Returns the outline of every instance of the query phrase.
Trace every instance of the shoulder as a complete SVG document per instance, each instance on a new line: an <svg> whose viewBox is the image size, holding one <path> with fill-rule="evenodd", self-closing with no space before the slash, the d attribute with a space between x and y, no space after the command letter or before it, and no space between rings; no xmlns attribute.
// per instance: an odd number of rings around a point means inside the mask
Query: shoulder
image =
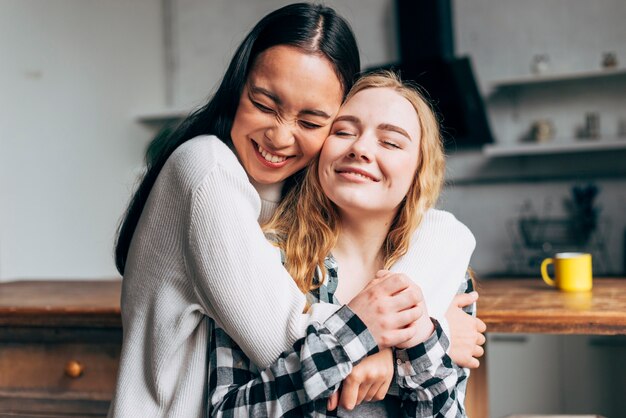
<svg viewBox="0 0 626 418"><path fill-rule="evenodd" d="M163 168L164 175L172 177L183 190L194 190L205 181L209 175L222 175L237 179L244 183L249 183L246 173L232 150L222 141L214 135L202 135L186 141L177 148L168 159Z"/></svg>
<svg viewBox="0 0 626 418"><path fill-rule="evenodd" d="M224 142L214 135L202 135L191 139L180 145L172 154L168 160L167 164L171 164L176 168L182 168L197 171L201 174L213 170L217 165L228 169L243 170L234 153Z"/></svg>
<svg viewBox="0 0 626 418"><path fill-rule="evenodd" d="M467 248L470 247L474 250L476 243L475 237L469 228L455 217L452 213L436 209L429 209L425 214L420 224L415 233L416 237L425 238L429 236L442 238L446 237L452 239L447 242L455 242Z"/></svg>

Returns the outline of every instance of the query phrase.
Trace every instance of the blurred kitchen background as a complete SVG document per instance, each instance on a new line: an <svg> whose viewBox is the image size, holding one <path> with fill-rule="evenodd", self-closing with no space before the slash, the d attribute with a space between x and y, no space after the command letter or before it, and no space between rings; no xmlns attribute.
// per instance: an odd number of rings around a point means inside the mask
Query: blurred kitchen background
<svg viewBox="0 0 626 418"><path fill-rule="evenodd" d="M117 277L111 255L116 227L142 169L144 150L156 131L204 102L219 80L235 48L249 28L265 13L289 2L278 0L0 0L0 281L28 279L89 279ZM478 242L471 264L480 278L539 276L538 263L560 249L592 252L595 276L626 276L626 2L622 0L452 0L449 19L443 18L445 62L458 62L440 70L451 78L433 82L432 95L444 106L434 91L451 91L461 109L442 111L449 135L447 184L439 206L450 211L471 228ZM611 417L625 416L626 359L623 339L578 336L489 335L490 410L493 418L513 413L596 413ZM411 31L410 16L420 9L408 2L389 0L326 0L350 21L358 39L364 69L399 63L405 66L408 52L434 40ZM402 21L397 20L397 6L408 7ZM489 125L480 123L483 108Z"/></svg>

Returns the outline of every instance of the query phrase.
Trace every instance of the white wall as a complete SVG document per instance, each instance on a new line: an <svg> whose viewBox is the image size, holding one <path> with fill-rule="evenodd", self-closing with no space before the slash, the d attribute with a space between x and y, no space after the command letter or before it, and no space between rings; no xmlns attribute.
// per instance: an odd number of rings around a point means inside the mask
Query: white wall
<svg viewBox="0 0 626 418"><path fill-rule="evenodd" d="M0 0L0 155L0 280L27 278L81 278L112 277L116 274L111 255L115 228L126 203L136 169L141 165L143 150L151 133L133 121L132 115L139 109L164 105L163 90L164 80L160 0L45 0Z"/></svg>
<svg viewBox="0 0 626 418"><path fill-rule="evenodd" d="M548 54L550 58L550 72L561 73L599 69L603 51L615 51L623 67L626 62L626 26L622 24L626 13L626 6L622 0L600 0L593 2L585 0L527 0L522 2L513 0L453 0L457 53L468 53L474 58L477 69L484 84L490 81L530 75L530 64L534 54Z"/></svg>
<svg viewBox="0 0 626 418"><path fill-rule="evenodd" d="M174 64L171 76L173 93L172 106L186 108L202 103L220 80L235 49L245 35L262 16L275 9L294 1L286 0L238 1L226 0L167 0L171 5L172 56ZM390 0L330 0L323 3L333 7L351 23L359 43L363 67L395 61L398 56L395 28L394 2Z"/></svg>

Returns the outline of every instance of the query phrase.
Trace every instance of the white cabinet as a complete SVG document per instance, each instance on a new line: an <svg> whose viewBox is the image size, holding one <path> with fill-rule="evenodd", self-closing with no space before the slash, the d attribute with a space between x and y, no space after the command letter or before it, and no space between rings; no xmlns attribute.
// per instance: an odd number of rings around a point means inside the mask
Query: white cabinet
<svg viewBox="0 0 626 418"><path fill-rule="evenodd" d="M500 418L514 413L521 414L598 414L606 417L617 418L626 417L626 339L622 336L606 337L573 335L497 334L489 334L488 339L488 368L490 412L492 418Z"/></svg>

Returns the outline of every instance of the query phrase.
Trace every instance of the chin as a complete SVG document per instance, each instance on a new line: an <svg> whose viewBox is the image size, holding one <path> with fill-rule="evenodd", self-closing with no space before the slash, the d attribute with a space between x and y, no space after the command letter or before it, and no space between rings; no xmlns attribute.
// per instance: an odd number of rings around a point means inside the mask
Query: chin
<svg viewBox="0 0 626 418"><path fill-rule="evenodd" d="M269 185L278 183L282 182L294 173L287 173L282 171L279 173L276 172L272 173L261 171L262 172L249 173L249 175L256 183L265 185Z"/></svg>

